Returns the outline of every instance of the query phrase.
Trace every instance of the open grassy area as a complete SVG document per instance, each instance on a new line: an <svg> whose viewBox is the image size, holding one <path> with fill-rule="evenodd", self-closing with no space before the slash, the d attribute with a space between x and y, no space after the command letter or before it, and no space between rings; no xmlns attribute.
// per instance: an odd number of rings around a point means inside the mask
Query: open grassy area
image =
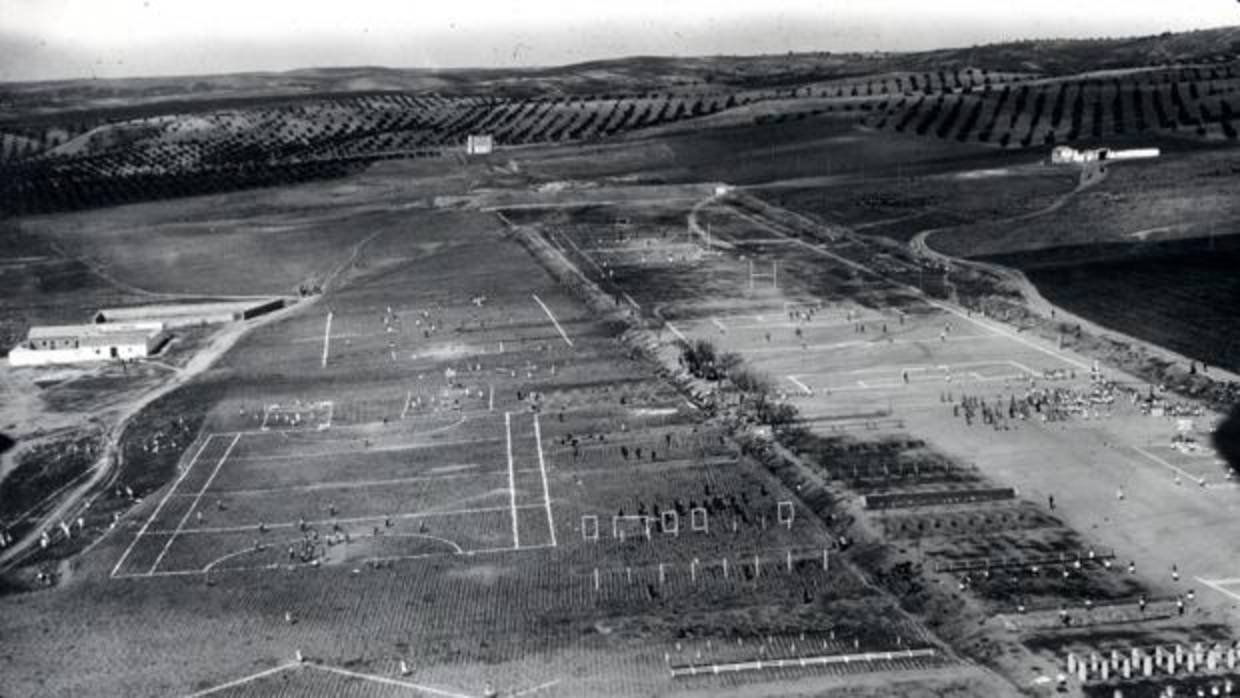
<svg viewBox="0 0 1240 698"><path fill-rule="evenodd" d="M1049 300L1100 324L1169 348L1207 364L1240 371L1240 309L1223 299L1240 298L1240 281L1235 272L1240 266L1240 235L1231 234L1213 238L1197 238L1140 244L1104 244L1054 248L984 258L1023 271ZM1133 303L1135 297L1142 297L1141 303Z"/></svg>

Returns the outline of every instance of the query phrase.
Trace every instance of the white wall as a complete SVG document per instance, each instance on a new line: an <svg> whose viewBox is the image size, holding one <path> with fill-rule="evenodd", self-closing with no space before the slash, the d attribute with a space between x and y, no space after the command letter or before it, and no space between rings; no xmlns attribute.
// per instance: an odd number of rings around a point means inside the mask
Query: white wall
<svg viewBox="0 0 1240 698"><path fill-rule="evenodd" d="M111 356L111 346L70 348L50 350L34 350L21 346L11 349L8 358L11 366L33 366L67 364L97 361L109 361L118 358L131 359L147 357L148 348L142 344L116 345L118 357Z"/></svg>

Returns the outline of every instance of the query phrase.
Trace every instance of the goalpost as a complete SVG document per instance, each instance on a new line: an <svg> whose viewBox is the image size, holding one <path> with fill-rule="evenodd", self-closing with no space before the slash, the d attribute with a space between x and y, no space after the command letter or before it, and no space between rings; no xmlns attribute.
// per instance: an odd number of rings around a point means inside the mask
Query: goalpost
<svg viewBox="0 0 1240 698"><path fill-rule="evenodd" d="M583 515L581 521L581 528L583 539L588 542L597 542L599 538L598 516L594 515Z"/></svg>
<svg viewBox="0 0 1240 698"><path fill-rule="evenodd" d="M641 536L650 540L651 517L643 515L628 515L620 516L613 516L613 538L623 541L630 537Z"/></svg>
<svg viewBox="0 0 1240 698"><path fill-rule="evenodd" d="M691 520L691 530L695 532L699 532L708 533L708 515L705 507L697 507L690 510Z"/></svg>
<svg viewBox="0 0 1240 698"><path fill-rule="evenodd" d="M791 529L795 516L795 508L793 502L789 500L782 500L777 502L777 519L779 523L784 525L789 529Z"/></svg>

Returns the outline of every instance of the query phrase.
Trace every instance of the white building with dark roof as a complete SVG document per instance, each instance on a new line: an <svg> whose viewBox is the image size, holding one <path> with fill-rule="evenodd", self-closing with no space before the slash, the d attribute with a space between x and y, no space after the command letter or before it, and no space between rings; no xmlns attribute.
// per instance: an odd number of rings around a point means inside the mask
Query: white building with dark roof
<svg viewBox="0 0 1240 698"><path fill-rule="evenodd" d="M136 359L148 357L160 348L166 337L163 322L131 322L121 323L32 327L24 341L9 352L9 363L13 366L37 366Z"/></svg>

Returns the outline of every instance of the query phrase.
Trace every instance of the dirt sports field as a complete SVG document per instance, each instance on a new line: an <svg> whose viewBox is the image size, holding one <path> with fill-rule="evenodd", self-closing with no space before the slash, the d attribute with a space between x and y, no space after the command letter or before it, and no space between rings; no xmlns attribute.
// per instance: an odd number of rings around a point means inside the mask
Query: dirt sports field
<svg viewBox="0 0 1240 698"><path fill-rule="evenodd" d="M562 195L550 209L507 200L501 210L419 211L414 236L388 224L357 250L345 284L292 315L249 332L208 375L220 389L169 485L155 490L62 573L59 587L5 598L4 633L21 651L6 658L5 683L15 695L483 695L493 689L507 695L992 695L1052 688L1068 657L1201 642L1226 647L1239 585L1228 535L1235 489L1214 457L1171 449L1176 419L1151 416L1138 404L1150 387L1111 373L1096 381L1092 360L919 291L942 281L900 255L883 254L856 238L804 240L736 198L703 186L670 188L665 201L607 204L602 194ZM682 341L706 338L763 374L810 428L773 464L766 447L740 444L735 424L676 367ZM1112 687L1095 673L1066 687L1095 696ZM1166 676L1129 683L1156 692Z"/></svg>
<svg viewBox="0 0 1240 698"><path fill-rule="evenodd" d="M1134 233L1110 212L1116 185L1179 192L1207 230L1211 211L1229 211L1236 55L1208 64L1123 67L1106 81L1004 69L909 67L879 55L847 75L824 53L775 89L721 58L717 87L698 89L699 69L686 63L683 92L645 98L642 81L606 98L569 98L593 79L566 72L560 97L483 99L451 86L442 98L360 95L236 107L270 126L231 135L235 116L201 106L215 134L191 148L162 130L103 163L121 173L159 155L163 169L121 182L92 153L151 118L144 103L122 121L86 120L62 134L40 118L7 124L8 189L23 197L0 228L6 338L40 322L83 321L100 305L239 296L287 296L287 307L254 320L178 331L170 347L145 365L0 372L1 454L24 488L55 490L28 512L5 496L0 548L0 696L443 696L817 696L920 697L1226 695L1240 684L1240 489L1211 442L1236 376L1127 337L1100 312L1142 303L1134 335L1165 327L1169 349L1191 352L1222 311L1158 325L1178 304L1144 302L1126 276L1096 302L1056 306L951 255L1004 260L1080 299L1108 276L1058 266L1063 245L1112 244ZM1166 156L1088 183L1081 170L1045 165L1045 149L1070 134L1137 144L1157 133ZM493 156L464 156L457 137L489 125L501 136ZM1096 268L1128 264L1160 288L1175 284L1154 259L1098 258ZM1025 238L1078 214L1089 220L1048 247ZM199 166L254 141L237 174ZM326 114L346 120L306 135L290 124ZM1194 299L1234 287L1216 270ZM1227 354L1230 340L1211 334L1210 353Z"/></svg>
<svg viewBox="0 0 1240 698"><path fill-rule="evenodd" d="M825 525L773 476L758 466L619 336L625 325L591 310L550 277L492 213L441 213L421 220L423 235L378 237L366 253L391 265L321 299L316 308L251 333L217 368L232 387L215 405L171 485L155 492L80 560L61 588L8 598L4 633L24 655L7 663L5 683L16 692L78 695L482 695L488 687L546 695L640 694L711 690L716 687L843 686L852 674L899 670L922 686L984 686L995 679L967 666L840 559ZM809 656L832 657L826 665L738 673L724 681L672 676L671 668ZM76 619L73 640L49 629L63 618ZM845 666L836 657L881 653Z"/></svg>

